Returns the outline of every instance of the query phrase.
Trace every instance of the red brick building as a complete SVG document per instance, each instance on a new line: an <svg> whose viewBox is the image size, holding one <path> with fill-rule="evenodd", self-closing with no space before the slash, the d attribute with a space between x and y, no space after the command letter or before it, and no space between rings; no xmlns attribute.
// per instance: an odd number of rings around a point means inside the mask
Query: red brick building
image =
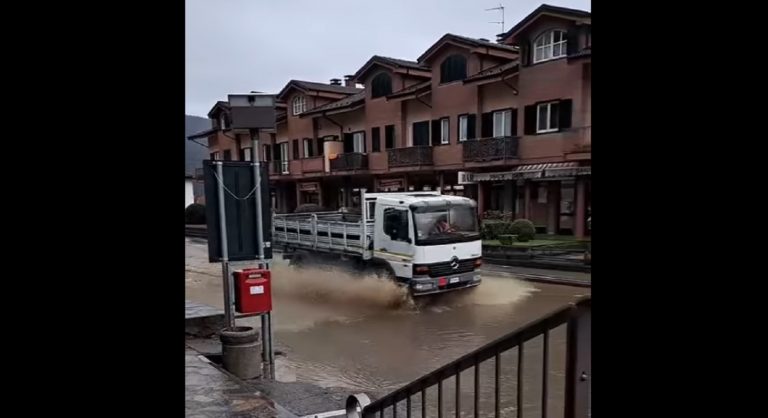
<svg viewBox="0 0 768 418"><path fill-rule="evenodd" d="M274 207L280 212L291 211L301 203L316 203L329 208L356 205L355 192L359 187L374 191L419 190L441 188L444 193L464 195L476 199L481 211L494 210L514 212L516 217L529 219L546 232L585 235L590 200L591 152L591 18L590 12L542 5L494 42L446 33L414 61L373 55L357 72L329 84L292 80L278 93L279 109L276 132L262 132L262 158L270 163ZM213 130L197 136L207 136L213 158L244 159L242 150L251 146L246 136L227 131L227 104L219 101L209 114L215 125Z"/></svg>

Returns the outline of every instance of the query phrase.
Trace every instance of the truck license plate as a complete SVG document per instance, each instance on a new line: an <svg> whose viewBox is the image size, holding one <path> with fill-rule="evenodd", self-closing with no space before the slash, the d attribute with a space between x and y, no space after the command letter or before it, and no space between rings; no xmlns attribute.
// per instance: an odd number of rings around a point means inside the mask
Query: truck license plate
<svg viewBox="0 0 768 418"><path fill-rule="evenodd" d="M458 277L452 277L454 278L450 278L449 282L450 284L457 283L459 282L460 278Z"/></svg>

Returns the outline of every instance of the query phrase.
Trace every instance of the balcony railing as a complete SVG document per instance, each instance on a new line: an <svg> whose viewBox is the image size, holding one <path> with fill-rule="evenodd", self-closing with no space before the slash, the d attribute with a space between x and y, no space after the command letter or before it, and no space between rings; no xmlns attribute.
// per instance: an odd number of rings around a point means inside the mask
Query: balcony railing
<svg viewBox="0 0 768 418"><path fill-rule="evenodd" d="M368 170L368 158L367 154L354 152L352 153L348 153L338 154L336 158L330 160L330 165L331 171Z"/></svg>
<svg viewBox="0 0 768 418"><path fill-rule="evenodd" d="M517 158L518 154L519 137L508 137L487 138L476 140L468 140L463 143L463 161L468 162L479 162L499 160L512 159Z"/></svg>
<svg viewBox="0 0 768 418"><path fill-rule="evenodd" d="M289 174L290 172L289 168L290 162L287 160L279 161L281 160L277 160L272 162L274 169L274 173L278 175L285 174Z"/></svg>
<svg viewBox="0 0 768 418"><path fill-rule="evenodd" d="M388 150L388 166L391 167L415 166L424 165L433 165L433 159L432 148L429 146L412 146L414 147L398 148Z"/></svg>

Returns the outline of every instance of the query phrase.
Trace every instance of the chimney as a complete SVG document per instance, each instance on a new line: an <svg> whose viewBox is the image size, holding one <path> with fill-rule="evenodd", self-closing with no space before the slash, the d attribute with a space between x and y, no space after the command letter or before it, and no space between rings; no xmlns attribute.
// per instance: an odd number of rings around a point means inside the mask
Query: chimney
<svg viewBox="0 0 768 418"><path fill-rule="evenodd" d="M496 43L502 44L503 43L503 39L502 39L504 34L500 34L496 35Z"/></svg>
<svg viewBox="0 0 768 418"><path fill-rule="evenodd" d="M345 75L344 78L344 82L345 86L350 87L355 87L355 83L353 80L353 75Z"/></svg>
<svg viewBox="0 0 768 418"><path fill-rule="evenodd" d="M330 80L330 85L337 86L341 86L341 79L335 78L334 78Z"/></svg>

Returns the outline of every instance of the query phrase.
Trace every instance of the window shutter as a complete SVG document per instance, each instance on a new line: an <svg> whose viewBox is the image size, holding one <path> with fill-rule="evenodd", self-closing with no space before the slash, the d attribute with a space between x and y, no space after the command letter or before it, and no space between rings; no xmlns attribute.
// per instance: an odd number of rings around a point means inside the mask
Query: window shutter
<svg viewBox="0 0 768 418"><path fill-rule="evenodd" d="M324 155L324 139L323 137L319 137L316 139L317 145L317 155L320 156Z"/></svg>
<svg viewBox="0 0 768 418"><path fill-rule="evenodd" d="M518 128L518 112L516 108L512 108L514 109L511 109L511 136L517 136Z"/></svg>
<svg viewBox="0 0 768 418"><path fill-rule="evenodd" d="M579 32L578 27L574 25L569 28L567 32L567 55L571 55L576 53L579 51L579 47L578 43L579 39Z"/></svg>
<svg viewBox="0 0 768 418"><path fill-rule="evenodd" d="M524 106L524 135L536 135L536 128L537 114L536 116L537 106L535 105Z"/></svg>
<svg viewBox="0 0 768 418"><path fill-rule="evenodd" d="M475 139L476 137L476 114L469 114L467 117L467 139Z"/></svg>
<svg viewBox="0 0 768 418"><path fill-rule="evenodd" d="M489 138L493 136L493 113L491 112L481 114L481 138Z"/></svg>
<svg viewBox="0 0 768 418"><path fill-rule="evenodd" d="M523 39L520 46L521 48L520 54L521 60L521 65L525 67L525 66L529 66L531 62L532 46L531 42L527 39Z"/></svg>
<svg viewBox="0 0 768 418"><path fill-rule="evenodd" d="M572 116L572 99L566 99L559 102L559 129L562 130L571 128Z"/></svg>
<svg viewBox="0 0 768 418"><path fill-rule="evenodd" d="M267 161L271 161L273 156L271 153L271 145L269 144L265 144L264 147L264 160Z"/></svg>
<svg viewBox="0 0 768 418"><path fill-rule="evenodd" d="M375 152L380 152L380 129L379 127L375 127L373 128L372 129L372 151Z"/></svg>
<svg viewBox="0 0 768 418"><path fill-rule="evenodd" d="M273 156L275 161L280 161L282 160L280 150L282 149L281 148L280 144L275 144L275 146L273 149Z"/></svg>
<svg viewBox="0 0 768 418"><path fill-rule="evenodd" d="M309 153L310 154L304 157L312 157L315 155L313 147L313 142L311 138L305 138L304 140L308 143L307 148Z"/></svg>
<svg viewBox="0 0 768 418"><path fill-rule="evenodd" d="M390 149L395 148L394 125L388 125L386 126L385 127L385 145L386 149Z"/></svg>
<svg viewBox="0 0 768 418"><path fill-rule="evenodd" d="M431 142L433 146L438 145L440 145L440 134L441 124L440 119L434 119L436 120L432 120L431 127Z"/></svg>
<svg viewBox="0 0 768 418"><path fill-rule="evenodd" d="M343 142L343 149L344 153L350 153L354 151L353 138L353 134L349 133L344 133Z"/></svg>
<svg viewBox="0 0 768 418"><path fill-rule="evenodd" d="M300 159L299 142L299 140L298 139L294 139L292 142L293 152L293 159L295 160Z"/></svg>

